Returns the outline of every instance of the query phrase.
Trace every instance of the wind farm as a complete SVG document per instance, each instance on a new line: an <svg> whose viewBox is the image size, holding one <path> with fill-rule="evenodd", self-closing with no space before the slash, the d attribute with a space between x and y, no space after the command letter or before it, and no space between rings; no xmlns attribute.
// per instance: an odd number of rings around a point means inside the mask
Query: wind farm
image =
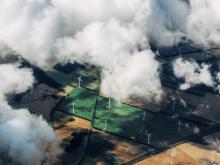
<svg viewBox="0 0 220 165"><path fill-rule="evenodd" d="M92 0L0 0L0 165L215 165L220 164L220 31L220 23L219 0Z"/></svg>
<svg viewBox="0 0 220 165"><path fill-rule="evenodd" d="M101 83L99 77L99 71L94 68L90 68L93 74L88 73L88 75L97 76L93 81L84 74L83 85L76 76L71 83L64 84L60 84L61 88L59 94L59 101L55 108L51 111L51 120L56 131L65 139L64 142L66 148L73 147L70 153L67 152L67 155L72 155L80 148L81 152L80 159L74 162L94 162L118 164L141 164L142 160L144 164L154 158L159 156L163 159L163 154L169 151L169 148L173 148L176 150L181 150L174 155L172 153L166 158L171 165L177 163L178 155L188 154L177 147L205 136L211 135L218 130L219 126L217 122L193 113L195 108L192 104L195 100L186 102L187 107L179 100L172 101L172 98L162 105L159 111L157 110L159 105L149 105L139 100L124 100L120 102L102 94L99 85ZM74 140L75 136L70 135L73 131L80 135L84 133L81 144ZM193 94L179 91L179 94L186 95L187 98ZM61 74L66 75L65 71L61 69L55 71ZM53 76L52 79L59 83L59 77ZM112 156L107 153L111 151L117 152ZM73 161L71 156L68 156L69 163ZM73 141L79 145L74 149ZM68 132L64 137L64 129ZM94 156L94 152L102 150ZM194 95L194 97L201 98L201 96ZM184 158L179 156L180 161ZM211 157L209 161L214 162ZM132 149L125 149L130 146ZM190 156L185 159L192 159ZM79 69L76 70L84 73ZM123 143L124 147L120 147ZM121 149L117 150L117 146ZM109 155L105 159L105 155ZM173 88L168 89L173 91ZM79 64L77 67L81 67ZM74 73L68 73L71 75ZM87 84L87 78L89 81ZM64 81L69 82L69 80Z"/></svg>

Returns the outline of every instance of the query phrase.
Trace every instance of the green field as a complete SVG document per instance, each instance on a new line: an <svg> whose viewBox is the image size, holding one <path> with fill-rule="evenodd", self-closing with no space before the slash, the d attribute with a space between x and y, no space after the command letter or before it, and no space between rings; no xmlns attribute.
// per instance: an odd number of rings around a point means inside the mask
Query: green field
<svg viewBox="0 0 220 165"><path fill-rule="evenodd" d="M99 75L97 69L90 67L82 66L78 65L74 65L74 69L67 71L61 69L58 70L54 69L54 72L49 73L51 75L64 85L70 85L76 87L69 93L67 98L62 101L57 108L57 110L73 115L92 121L93 113L95 109L95 114L93 123L93 127L97 129L106 131L106 132L124 137L129 138L137 137L143 135L149 122L154 117L154 113L146 111L146 112L141 109L125 104L118 103L117 101L111 100L110 107L110 111L108 107L109 103L109 99L102 97L98 97L98 93L100 84L100 80ZM82 89L78 87L78 79L80 76L82 80L81 85Z"/></svg>
<svg viewBox="0 0 220 165"><path fill-rule="evenodd" d="M109 108L109 99L107 98L97 96L97 92L84 88L74 88L68 95L67 99L64 98L62 102L58 105L57 110L63 112L77 116L88 120L92 120L93 113L95 109L95 114L93 123L93 127L97 129L106 131L106 132L128 138L137 137L143 134L148 124L153 118L155 114L151 112L146 112L141 109L125 104L119 103L113 100L110 101L110 111Z"/></svg>
<svg viewBox="0 0 220 165"><path fill-rule="evenodd" d="M53 79L57 82L61 84L61 85L65 87L65 86L70 84L74 81L76 81L74 77L71 77L57 70L53 70L55 69L48 71L46 73L49 77Z"/></svg>
<svg viewBox="0 0 220 165"><path fill-rule="evenodd" d="M88 120L91 120L95 106L97 95L98 94L94 91L89 90L84 88L75 88L68 94L67 99L65 99L58 105L57 110L74 115ZM74 102L74 107L73 105Z"/></svg>
<svg viewBox="0 0 220 165"><path fill-rule="evenodd" d="M90 88L88 89L95 90L99 90L100 83L99 74L98 76L98 71L95 69L94 69L90 68L92 69L76 70L68 75L73 78L75 79L73 80L77 80L71 83L72 86L78 86L78 79L80 76L82 80L81 85L83 87Z"/></svg>
<svg viewBox="0 0 220 165"><path fill-rule="evenodd" d="M102 97L98 97L98 100L95 113L95 117L93 125L93 127L97 129L104 130L107 132L121 136L128 138L135 137L136 137L142 134L146 127L149 121L151 121L154 116L154 114L150 112L145 112L145 116L143 110L130 106L126 104L121 104L115 101L111 100L110 106L111 105L110 111L108 108L109 101L110 100Z"/></svg>
<svg viewBox="0 0 220 165"><path fill-rule="evenodd" d="M81 87L85 87L90 89L93 90L99 90L100 82L99 74L97 69L90 67L85 67L75 66L74 70L67 74L63 72L56 69L51 70L47 72L47 75L64 86L69 85L76 87L78 87L79 83L79 82L78 78L81 77Z"/></svg>

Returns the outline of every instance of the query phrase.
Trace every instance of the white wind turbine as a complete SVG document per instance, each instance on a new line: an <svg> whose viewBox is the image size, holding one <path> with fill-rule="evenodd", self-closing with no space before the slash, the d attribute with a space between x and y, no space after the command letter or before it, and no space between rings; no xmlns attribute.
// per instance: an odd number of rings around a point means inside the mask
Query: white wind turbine
<svg viewBox="0 0 220 165"><path fill-rule="evenodd" d="M214 158L217 153L215 152L217 151L212 151L211 154L211 164L214 165L218 165L214 162Z"/></svg>
<svg viewBox="0 0 220 165"><path fill-rule="evenodd" d="M75 106L76 104L73 100L72 105L72 112L75 113Z"/></svg>
<svg viewBox="0 0 220 165"><path fill-rule="evenodd" d="M68 93L65 94L65 98L67 101L68 97Z"/></svg>
<svg viewBox="0 0 220 165"><path fill-rule="evenodd" d="M170 165L173 165L173 159L176 155L176 150L174 150L171 152L170 159Z"/></svg>
<svg viewBox="0 0 220 165"><path fill-rule="evenodd" d="M108 106L107 107L109 111L111 108L111 99L109 97L108 104Z"/></svg>
<svg viewBox="0 0 220 165"><path fill-rule="evenodd" d="M150 140L152 133L147 133L147 144L150 144Z"/></svg>
<svg viewBox="0 0 220 165"><path fill-rule="evenodd" d="M104 129L102 130L106 131L107 129L107 120L105 120L104 127Z"/></svg>
<svg viewBox="0 0 220 165"><path fill-rule="evenodd" d="M78 87L81 88L81 84L82 80L81 76L79 77L78 78Z"/></svg>

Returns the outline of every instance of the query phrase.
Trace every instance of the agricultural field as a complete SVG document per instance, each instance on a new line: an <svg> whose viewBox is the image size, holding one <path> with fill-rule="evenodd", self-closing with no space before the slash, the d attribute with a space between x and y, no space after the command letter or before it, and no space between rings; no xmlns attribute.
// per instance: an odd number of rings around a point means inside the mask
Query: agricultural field
<svg viewBox="0 0 220 165"><path fill-rule="evenodd" d="M89 120L91 120L95 107L97 95L97 92L84 88L80 88L76 87L78 88L73 88L73 90L66 95L63 99L61 103L57 106L57 110L83 118Z"/></svg>
<svg viewBox="0 0 220 165"><path fill-rule="evenodd" d="M102 97L98 97L98 101L96 107L95 115L93 125L94 128L106 131L107 132L130 139L134 139L140 135L144 134L145 128L148 124L154 117L155 113L148 111L143 110L126 104L120 103L119 102Z"/></svg>
<svg viewBox="0 0 220 165"><path fill-rule="evenodd" d="M52 113L59 113L71 116L74 127L80 127L74 131L78 132L83 125L81 121L87 121L89 125L87 129L89 132L86 142L87 146L84 157L80 160L82 164L92 162L95 164L122 164L126 162L132 164L138 162L142 163L142 160L150 165L149 161L144 158L166 150L178 144L183 143L189 139L196 138L213 131L218 128L218 124L214 121L209 120L196 114L197 109L197 105L206 95L199 95L193 92L184 92L176 90L172 87L164 86L164 90L168 96L161 105L146 103L139 100L124 100L121 102L114 100L103 94L100 88L100 81L98 71L92 68L77 65L72 67L75 69L70 70L60 67L54 69L60 76L53 75L52 78L63 83L65 93L62 94L62 98ZM59 131L59 127L56 127L61 137L70 135L63 130ZM169 156L170 151L168 150L161 158ZM181 151L179 152L181 159L186 154ZM152 162L157 162L158 158L152 158ZM190 163L194 161L190 158L186 160ZM125 149L129 146L135 151ZM182 163L181 160L175 160L176 163ZM164 160L165 165L169 159ZM176 100L171 99L175 96ZM186 102L182 102L183 98ZM62 127L62 119L60 124ZM80 83L78 78L81 78ZM68 125L68 119L66 124Z"/></svg>
<svg viewBox="0 0 220 165"><path fill-rule="evenodd" d="M80 86L83 87L93 90L99 90L100 82L99 73L97 69L93 67L78 65L70 65L73 66L69 68L73 68L71 70L67 67L64 65L65 66L59 65L57 66L56 66L52 69L48 71L46 71L47 75L62 85L62 87L65 87L66 85L70 85L74 87L78 87L79 85L79 80L80 82ZM69 65L67 64L66 64L67 66ZM79 79L80 77L80 81Z"/></svg>

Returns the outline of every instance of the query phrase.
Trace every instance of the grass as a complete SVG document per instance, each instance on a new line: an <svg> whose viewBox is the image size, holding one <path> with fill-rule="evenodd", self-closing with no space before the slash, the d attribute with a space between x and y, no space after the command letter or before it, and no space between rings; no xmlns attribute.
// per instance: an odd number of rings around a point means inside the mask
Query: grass
<svg viewBox="0 0 220 165"><path fill-rule="evenodd" d="M92 68L88 69L88 68L81 70L74 70L71 74L70 72L69 76L75 78L73 79L77 81L72 82L71 85L76 86L78 86L78 79L80 76L82 80L81 85L82 86L88 88L92 90L98 90L100 85L100 81L99 77L98 72L96 69Z"/></svg>
<svg viewBox="0 0 220 165"><path fill-rule="evenodd" d="M97 95L98 94L94 91L89 90L84 88L74 88L68 95L66 100L65 98L57 108L60 111L74 115L88 120L91 120L95 106ZM73 105L74 102L74 107Z"/></svg>
<svg viewBox="0 0 220 165"><path fill-rule="evenodd" d="M97 129L104 130L110 133L128 138L135 137L139 135L140 134L142 134L149 121L151 121L154 116L154 114L150 112L146 112L145 120L144 117L144 111L141 109L130 106L126 104L119 104L118 102L114 101L111 100L111 106L110 111L108 108L109 100L105 98L101 97L98 97L98 100L96 108L95 117L94 124L93 122L93 127ZM105 128L105 124L106 126L107 124L106 129Z"/></svg>
<svg viewBox="0 0 220 165"><path fill-rule="evenodd" d="M109 99L102 97L98 97L96 92L83 88L75 88L68 94L67 101L65 98L57 108L57 110L83 118L91 121L94 110L95 110L95 115L93 123L93 127L100 130L105 130L106 132L128 138L137 137L144 132L148 124L154 117L154 113L150 112L146 112L144 117L144 110L125 104L118 103L117 101L111 100L110 107L110 111L108 107L109 103ZM75 103L74 108L73 107L73 102ZM106 129L104 128L106 124ZM96 103L97 100L97 105Z"/></svg>
<svg viewBox="0 0 220 165"><path fill-rule="evenodd" d="M62 72L62 66L59 67L61 68L56 68L52 70L47 72L47 75L59 83L63 85L62 86L70 85L76 87L78 87L78 79L80 76L82 80L81 85L81 87L84 87L89 88L89 89L98 91L99 89L100 84L100 80L98 72L98 70L92 67L85 67L76 65L71 72L68 73Z"/></svg>

